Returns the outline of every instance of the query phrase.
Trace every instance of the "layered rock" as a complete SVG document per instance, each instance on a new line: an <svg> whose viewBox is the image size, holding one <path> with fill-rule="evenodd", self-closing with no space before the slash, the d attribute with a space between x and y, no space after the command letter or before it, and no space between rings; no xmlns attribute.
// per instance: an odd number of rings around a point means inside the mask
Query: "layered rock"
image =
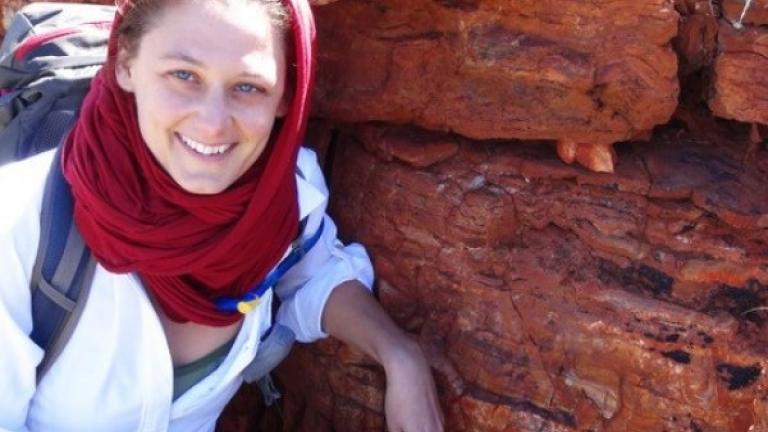
<svg viewBox="0 0 768 432"><path fill-rule="evenodd" d="M596 174L563 165L538 143L488 144L410 129L366 126L342 134L336 148L333 175L333 211L343 233L368 245L378 271L378 297L398 322L420 340L436 370L449 431L739 431L766 430L765 384L766 322L768 243L768 192L760 186L768 173L768 156L745 168L740 163L745 146L710 142L677 130L667 130L651 142L622 147L615 175ZM279 374L290 393L285 409L302 414L284 426L283 430L342 431L381 430L384 375L370 360L332 341L298 349ZM747 141L743 127L738 136Z"/></svg>
<svg viewBox="0 0 768 432"><path fill-rule="evenodd" d="M740 31L725 21L721 23L718 37L720 52L715 63L714 92L709 105L715 115L747 122L768 124L768 67L768 30L758 27L749 27Z"/></svg>
<svg viewBox="0 0 768 432"><path fill-rule="evenodd" d="M563 140L561 153L567 160L579 159L595 170L609 170L613 164L609 144L637 136L668 120L677 105L677 60L669 43L677 31L678 16L670 0L634 1L428 1L379 0L368 2L339 2L317 10L321 52L319 67L322 72L316 96L317 114L338 120L355 122L373 120L415 124L430 129L450 131L478 139L505 138ZM589 144L581 157L576 149L582 144Z"/></svg>
<svg viewBox="0 0 768 432"><path fill-rule="evenodd" d="M723 0L722 3L725 17L732 23L746 24L763 25L768 24L768 1L764 0Z"/></svg>
<svg viewBox="0 0 768 432"><path fill-rule="evenodd" d="M685 85L689 83L692 75L711 68L717 52L718 19L720 11L716 9L710 0L677 0L676 8L680 14L680 19L678 33L673 42L676 51L681 60L678 74L685 91ZM692 96L683 91L683 96Z"/></svg>

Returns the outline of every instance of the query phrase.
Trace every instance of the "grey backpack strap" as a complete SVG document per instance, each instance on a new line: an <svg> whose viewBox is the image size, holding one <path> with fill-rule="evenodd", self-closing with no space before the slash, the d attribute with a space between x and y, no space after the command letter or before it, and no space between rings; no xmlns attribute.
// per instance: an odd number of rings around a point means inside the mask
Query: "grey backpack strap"
<svg viewBox="0 0 768 432"><path fill-rule="evenodd" d="M116 8L107 6L53 3L33 3L22 8L13 18L0 45L0 164L21 159L57 146L72 125L92 79L105 60L109 31ZM62 351L74 330L85 303L94 273L95 263L74 226L72 214L73 199L61 172L57 153L46 181L42 207L40 241L30 283L33 326L30 338L46 352L36 376L39 382Z"/></svg>
<svg viewBox="0 0 768 432"><path fill-rule="evenodd" d="M249 383L256 382L262 394L265 404L269 406L282 396L274 383L270 373L289 353L295 340L295 335L291 329L279 323L275 323L261 342L256 355L251 363L244 369L243 374L244 380Z"/></svg>
<svg viewBox="0 0 768 432"><path fill-rule="evenodd" d="M31 288L33 328L30 338L45 351L44 357L37 369L37 379L39 383L66 345L76 326L85 305L95 270L95 262L75 227L73 217L73 198L61 171L59 149L55 156L46 181L41 213L41 224L40 241L31 279Z"/></svg>

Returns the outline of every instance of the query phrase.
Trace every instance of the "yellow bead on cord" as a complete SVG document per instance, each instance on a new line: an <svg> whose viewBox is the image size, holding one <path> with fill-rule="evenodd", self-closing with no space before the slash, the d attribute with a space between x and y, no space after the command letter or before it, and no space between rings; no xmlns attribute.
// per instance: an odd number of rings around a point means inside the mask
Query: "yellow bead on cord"
<svg viewBox="0 0 768 432"><path fill-rule="evenodd" d="M259 305L260 301L258 297L253 300L249 301L242 301L238 302L237 307L237 309L240 313L245 314L249 313L251 311Z"/></svg>

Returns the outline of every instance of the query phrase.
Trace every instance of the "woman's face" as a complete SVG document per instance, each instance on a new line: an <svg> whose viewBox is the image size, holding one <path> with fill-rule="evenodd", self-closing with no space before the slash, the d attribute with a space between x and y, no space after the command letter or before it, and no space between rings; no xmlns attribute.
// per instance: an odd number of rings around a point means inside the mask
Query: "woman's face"
<svg viewBox="0 0 768 432"><path fill-rule="evenodd" d="M140 131L151 152L160 164L181 187L190 193L213 194L223 191L237 180L261 155L268 141L275 117L285 114L287 103L284 96L286 66L283 40L274 30L267 12L258 2L212 2L180 2L167 7L141 39L135 55L131 58L121 51L116 74L119 84L124 90L135 93Z"/></svg>

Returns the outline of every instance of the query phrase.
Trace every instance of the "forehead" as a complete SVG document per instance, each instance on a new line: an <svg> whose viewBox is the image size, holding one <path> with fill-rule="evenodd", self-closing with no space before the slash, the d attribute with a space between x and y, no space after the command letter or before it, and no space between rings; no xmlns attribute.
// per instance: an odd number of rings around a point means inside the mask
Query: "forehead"
<svg viewBox="0 0 768 432"><path fill-rule="evenodd" d="M235 63L250 65L268 60L280 60L283 55L283 43L282 38L274 27L266 8L257 1L238 0L236 1L203 1L199 2L185 1L171 3L164 9L163 13L154 20L149 30L142 38L139 45L139 56L143 53L156 56L164 56L169 52L185 54L202 62L230 67Z"/></svg>

